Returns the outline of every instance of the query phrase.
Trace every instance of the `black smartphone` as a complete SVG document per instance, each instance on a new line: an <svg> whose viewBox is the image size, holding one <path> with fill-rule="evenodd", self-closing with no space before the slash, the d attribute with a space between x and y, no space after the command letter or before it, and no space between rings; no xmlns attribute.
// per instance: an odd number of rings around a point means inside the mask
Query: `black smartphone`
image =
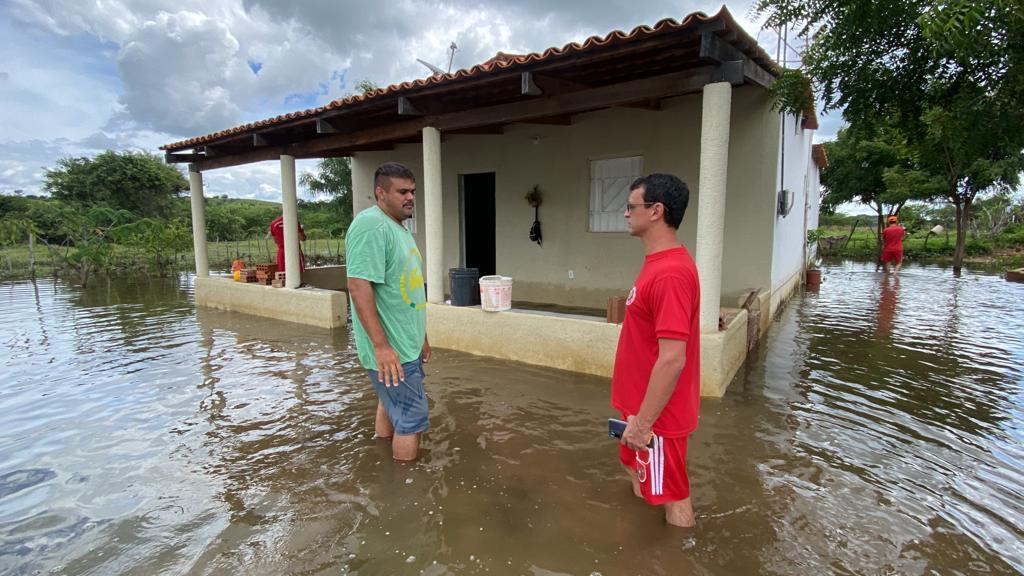
<svg viewBox="0 0 1024 576"><path fill-rule="evenodd" d="M621 440L627 425L627 422L614 418L608 418L608 432L609 436Z"/></svg>
<svg viewBox="0 0 1024 576"><path fill-rule="evenodd" d="M608 418L608 432L609 436L617 439L621 439L627 426L627 422L616 418ZM653 446L653 440L648 444L648 448Z"/></svg>

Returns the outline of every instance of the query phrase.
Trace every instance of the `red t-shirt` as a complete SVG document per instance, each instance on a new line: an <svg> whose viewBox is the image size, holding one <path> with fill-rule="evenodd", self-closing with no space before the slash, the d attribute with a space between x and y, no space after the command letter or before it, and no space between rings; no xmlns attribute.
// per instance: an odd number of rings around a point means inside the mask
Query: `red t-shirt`
<svg viewBox="0 0 1024 576"><path fill-rule="evenodd" d="M277 245L277 265L279 271L284 272L285 268L284 243L284 236L283 215L274 219L270 224L269 231L274 240ZM305 262L304 255L300 250L300 270L304 271L305 267ZM301 239L302 227L300 224L299 228Z"/></svg>
<svg viewBox="0 0 1024 576"><path fill-rule="evenodd" d="M626 312L618 343L612 381L612 407L627 415L636 415L646 394L652 370L659 354L659 338L686 341L685 365L672 395L653 427L654 433L669 438L687 436L697 427L700 389L699 346L700 289L696 267L688 251L682 246L648 255L626 302Z"/></svg>
<svg viewBox="0 0 1024 576"><path fill-rule="evenodd" d="M883 249L889 251L902 251L902 241L905 235L905 230L902 226L896 225L891 225L883 230Z"/></svg>

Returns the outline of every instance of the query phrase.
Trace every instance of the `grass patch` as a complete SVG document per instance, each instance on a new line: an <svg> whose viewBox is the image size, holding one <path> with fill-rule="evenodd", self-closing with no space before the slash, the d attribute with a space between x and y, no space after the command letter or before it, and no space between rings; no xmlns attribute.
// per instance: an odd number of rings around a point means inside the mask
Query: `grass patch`
<svg viewBox="0 0 1024 576"><path fill-rule="evenodd" d="M195 269L195 259L192 251L156 255L140 248L111 244L109 253L97 271L108 275L131 274L167 274ZM208 242L207 249L209 267L213 270L230 270L233 259L240 258L250 265L276 261L277 246L271 238L261 237L234 241ZM306 256L307 266L344 264L345 239L315 238L302 242L302 250ZM32 275L30 251L27 243L0 248L0 280L26 278ZM65 258L72 252L61 247L47 248L42 242L35 245L35 272L36 276L61 275L69 266Z"/></svg>

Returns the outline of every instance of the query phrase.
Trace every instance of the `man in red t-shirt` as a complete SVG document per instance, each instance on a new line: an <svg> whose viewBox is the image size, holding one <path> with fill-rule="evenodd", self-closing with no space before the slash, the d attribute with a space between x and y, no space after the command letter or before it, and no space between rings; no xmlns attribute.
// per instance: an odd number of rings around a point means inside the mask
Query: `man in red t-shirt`
<svg viewBox="0 0 1024 576"><path fill-rule="evenodd" d="M905 228L898 223L898 217L894 215L888 216L888 226L882 231L883 241L883 248L881 258L886 274L889 270L889 262L894 263L894 273L898 273L901 268L903 248L902 243L905 236Z"/></svg>
<svg viewBox="0 0 1024 576"><path fill-rule="evenodd" d="M699 403L699 307L700 291L697 271L693 259L675 237L688 203L689 189L678 177L665 174L652 174L636 180L631 186L625 212L630 234L641 238L646 250L645 262L626 299L626 312L617 348L612 381L611 405L628 421L620 447L620 460L630 472L634 493L653 505L664 505L667 523L687 527L695 524L686 467L687 438L697 427Z"/></svg>
<svg viewBox="0 0 1024 576"><path fill-rule="evenodd" d="M281 215L270 222L269 232L277 245L277 269L281 272L285 272L284 233L283 215ZM299 242L306 240L305 233L300 223L298 226ZM305 267L305 259L300 246L300 272L304 271Z"/></svg>

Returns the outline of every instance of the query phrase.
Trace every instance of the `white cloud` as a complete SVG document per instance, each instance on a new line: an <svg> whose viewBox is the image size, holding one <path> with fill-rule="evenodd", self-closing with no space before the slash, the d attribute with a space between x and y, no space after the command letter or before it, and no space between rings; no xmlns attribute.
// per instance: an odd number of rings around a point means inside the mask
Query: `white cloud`
<svg viewBox="0 0 1024 576"><path fill-rule="evenodd" d="M372 2L349 0L306 1L270 0L11 0L0 4L0 33L7 41L0 45L0 145L41 154L21 162L6 157L0 165L0 190L39 187L29 179L60 156L92 153L105 149L139 148L155 152L158 145L321 104L343 95L357 80L370 79L381 86L428 75L416 57L446 67L450 42L459 44L452 69L469 67L493 56L498 51L526 53L671 17L678 20L694 11L717 12L720 2L656 0L640 3L614 0L551 2L544 0L524 0L513 3L495 0L452 0L428 3L411 0ZM275 163L215 171L206 182L210 194L279 199L279 173ZM756 26L747 19L749 0L732 12L749 33L757 35ZM22 166L10 177L2 174Z"/></svg>

